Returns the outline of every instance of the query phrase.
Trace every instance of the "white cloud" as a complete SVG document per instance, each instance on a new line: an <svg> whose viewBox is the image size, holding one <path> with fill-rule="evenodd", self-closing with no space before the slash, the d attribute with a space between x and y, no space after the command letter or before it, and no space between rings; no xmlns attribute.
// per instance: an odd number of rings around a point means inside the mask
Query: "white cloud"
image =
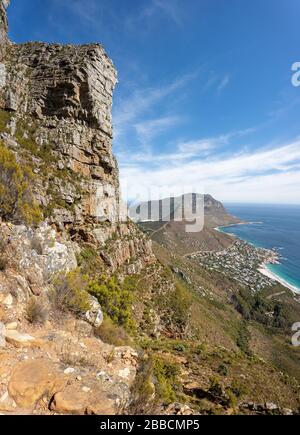
<svg viewBox="0 0 300 435"><path fill-rule="evenodd" d="M201 160L197 159L187 162L177 161L170 155L170 161L173 165L166 165L165 159L159 164L159 157L157 169L148 169L142 165L135 164L122 166L121 175L122 184L129 187L129 197L135 197L140 192L144 192L148 189L156 189L160 186L174 194L181 194L185 186L193 186L194 190L213 194L221 200L234 201L234 200L263 202L300 202L300 171L299 167L300 155L300 139L292 143L283 145L275 149L258 150L252 153L242 153L235 156L224 158L220 156L210 159Z"/></svg>
<svg viewBox="0 0 300 435"><path fill-rule="evenodd" d="M114 108L114 127L115 137L117 138L129 128L130 128L133 123L137 124L143 115L145 116L145 112L165 98L174 93L186 85L191 80L197 77L198 72L194 72L186 74L163 86L163 85L155 87L145 88L137 88L126 98L119 98Z"/></svg>
<svg viewBox="0 0 300 435"><path fill-rule="evenodd" d="M156 136L160 134L164 131L175 125L178 125L181 121L180 117L176 116L168 116L160 118L142 121L135 124L134 127L141 143L148 143Z"/></svg>
<svg viewBox="0 0 300 435"><path fill-rule="evenodd" d="M255 128L234 131L229 133L214 137L208 138L185 141L180 141L172 147L175 151L171 153L158 153L152 150L150 144L151 140L156 135L183 120L177 117L167 117L161 119L146 121L136 125L137 132L140 133L140 141L146 145L142 147L132 155L128 163L128 153L119 153L118 156L122 166L130 167L132 164L143 163L154 164L158 165L163 162L167 162L169 168L175 166L179 163L190 161L192 159L200 158L203 159L211 155L214 151L219 150L226 145L235 137L240 137L245 136L255 131Z"/></svg>
<svg viewBox="0 0 300 435"><path fill-rule="evenodd" d="M183 25L182 24L182 15L177 0L153 0L153 5L158 9L164 12L173 22L179 26Z"/></svg>
<svg viewBox="0 0 300 435"><path fill-rule="evenodd" d="M183 11L179 4L178 0L149 0L144 3L142 7L134 13L126 17L126 26L131 29L135 27L139 26L139 28L144 30L148 28L145 25L155 21L154 19L160 14L172 21L176 25L182 27L182 21ZM142 22L144 25L141 26Z"/></svg>
<svg viewBox="0 0 300 435"><path fill-rule="evenodd" d="M217 89L220 92L227 87L230 82L230 76L228 75L226 75L221 81L218 86Z"/></svg>

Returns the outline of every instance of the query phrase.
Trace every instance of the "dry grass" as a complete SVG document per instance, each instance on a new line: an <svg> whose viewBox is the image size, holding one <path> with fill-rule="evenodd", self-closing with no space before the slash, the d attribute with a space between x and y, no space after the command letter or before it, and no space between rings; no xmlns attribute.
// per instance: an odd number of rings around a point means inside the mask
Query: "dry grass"
<svg viewBox="0 0 300 435"><path fill-rule="evenodd" d="M36 298L32 297L28 302L25 310L26 312L26 318L30 323L35 324L44 324L46 321L48 317L48 311L45 306L43 302Z"/></svg>

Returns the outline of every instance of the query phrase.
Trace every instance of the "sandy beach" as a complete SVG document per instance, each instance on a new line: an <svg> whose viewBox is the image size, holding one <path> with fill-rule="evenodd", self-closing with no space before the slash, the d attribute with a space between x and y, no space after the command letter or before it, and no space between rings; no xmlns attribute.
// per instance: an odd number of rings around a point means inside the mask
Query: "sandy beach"
<svg viewBox="0 0 300 435"><path fill-rule="evenodd" d="M262 263L258 270L261 273L265 276L277 282L278 282L295 293L299 295L300 293L300 288L294 286L283 279L274 273L269 270L267 266L269 264L280 264L280 261L278 255L274 255L273 259L271 255L270 261L265 261L267 262ZM243 222L235 224L230 224L225 226L221 226L214 228L217 231L222 232L222 228L229 227L237 225L258 224L262 224L262 222ZM236 238L240 238L234 234L230 233L226 233ZM255 246L251 242L246 242L250 245Z"/></svg>
<svg viewBox="0 0 300 435"><path fill-rule="evenodd" d="M275 274L268 269L266 264L262 264L260 268L258 269L260 273L261 273L271 279L278 282L287 288L299 295L300 291L300 289L290 284L286 281Z"/></svg>

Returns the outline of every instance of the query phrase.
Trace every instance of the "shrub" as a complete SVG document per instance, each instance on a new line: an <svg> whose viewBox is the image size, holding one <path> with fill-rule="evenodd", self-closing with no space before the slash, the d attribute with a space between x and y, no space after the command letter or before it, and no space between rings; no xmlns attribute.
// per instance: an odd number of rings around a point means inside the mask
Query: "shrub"
<svg viewBox="0 0 300 435"><path fill-rule="evenodd" d="M112 319L113 322L124 327L127 331L131 331L135 329L135 324L132 315L131 309L133 300L133 296L131 291L129 291L122 287L115 277L109 278L102 276L100 279L90 282L88 289L89 293L97 298L105 314Z"/></svg>
<svg viewBox="0 0 300 435"><path fill-rule="evenodd" d="M234 380L231 385L230 388L230 389L236 398L240 399L244 396L245 396L250 393L249 392L247 387L245 384L238 380Z"/></svg>
<svg viewBox="0 0 300 435"><path fill-rule="evenodd" d="M170 403L176 401L176 382L177 378L180 373L179 367L156 356L153 360L153 373L156 379L156 391L159 397L165 401L166 403Z"/></svg>
<svg viewBox="0 0 300 435"><path fill-rule="evenodd" d="M0 238L0 272L3 272L6 268L8 263L8 259L6 258L6 254L7 240L3 238ZM0 237L3 237L2 234Z"/></svg>
<svg viewBox="0 0 300 435"><path fill-rule="evenodd" d="M89 299L89 295L87 291L88 280L86 276L82 275L79 269L66 274L62 273L55 277L53 282L54 290L50 294L50 299L55 309L59 311L69 311L75 314L81 314L87 312L90 308Z"/></svg>
<svg viewBox="0 0 300 435"><path fill-rule="evenodd" d="M82 270L90 276L93 277L98 274L99 274L99 271L103 265L100 258L99 254L96 250L96 249L91 246L86 246L88 247L83 248L79 254L77 256L77 260L78 264Z"/></svg>
<svg viewBox="0 0 300 435"><path fill-rule="evenodd" d="M182 344L178 344L174 345L174 350L178 352L184 352L186 351L186 347Z"/></svg>
<svg viewBox="0 0 300 435"><path fill-rule="evenodd" d="M209 393L216 399L221 400L223 397L223 390L218 377L214 376L213 375L210 379L210 384Z"/></svg>
<svg viewBox="0 0 300 435"><path fill-rule="evenodd" d="M217 372L221 375L223 376L227 376L228 374L228 368L226 364L222 363L218 368Z"/></svg>
<svg viewBox="0 0 300 435"><path fill-rule="evenodd" d="M33 197L30 185L34 177L34 176L31 170L28 166L22 166L17 163L14 153L6 148L1 142L0 145L0 215L3 219L15 221L18 223L24 223L28 225L38 225L42 218L42 214Z"/></svg>
<svg viewBox="0 0 300 435"><path fill-rule="evenodd" d="M237 338L236 342L238 347L248 356L252 356L252 353L249 347L249 343L251 338L251 335L247 327L247 323L243 320L239 329Z"/></svg>
<svg viewBox="0 0 300 435"><path fill-rule="evenodd" d="M151 359L144 357L140 362L135 379L134 383L131 389L131 396L132 400L128 411L130 415L153 414L153 401L155 394L155 388L153 382L153 363Z"/></svg>
<svg viewBox="0 0 300 435"><path fill-rule="evenodd" d="M97 336L104 342L116 346L123 346L130 345L131 341L128 335L124 329L120 326L116 325L109 317L105 317L104 321L100 327L96 329L95 334Z"/></svg>
<svg viewBox="0 0 300 435"><path fill-rule="evenodd" d="M41 301L33 297L34 298L31 298L27 304L26 309L26 318L30 323L35 324L37 323L44 324L47 319L48 314L47 310L44 305Z"/></svg>
<svg viewBox="0 0 300 435"><path fill-rule="evenodd" d="M0 131L7 131L8 129L7 127L9 122L11 118L11 112L0 109Z"/></svg>
<svg viewBox="0 0 300 435"><path fill-rule="evenodd" d="M227 406L231 407L232 408L236 408L238 405L238 399L233 391L229 388L226 389L227 402Z"/></svg>

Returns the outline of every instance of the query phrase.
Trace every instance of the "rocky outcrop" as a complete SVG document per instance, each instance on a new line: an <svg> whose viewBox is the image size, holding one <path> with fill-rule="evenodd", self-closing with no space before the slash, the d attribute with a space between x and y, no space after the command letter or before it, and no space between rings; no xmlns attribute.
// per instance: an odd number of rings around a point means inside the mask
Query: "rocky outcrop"
<svg viewBox="0 0 300 435"><path fill-rule="evenodd" d="M8 40L7 36L8 26L7 19L6 10L10 2L10 0L0 0L0 59L1 61L1 57L4 55L5 49L5 45L7 44Z"/></svg>
<svg viewBox="0 0 300 435"><path fill-rule="evenodd" d="M5 354L0 352L0 412L4 413L25 414L51 414L114 415L124 410L130 402L130 391L136 376L138 354L129 347L114 347L103 343L97 338L78 338L74 333L52 329L51 333L45 328L39 332L43 337L39 338L40 348L33 348L29 345L18 347L18 352L14 352L15 342L8 342Z"/></svg>
<svg viewBox="0 0 300 435"><path fill-rule="evenodd" d="M20 164L29 166L34 173L33 194L49 223L54 224L62 232L66 231L75 240L88 242L93 244L103 251L105 243L112 238L122 240L109 255L112 270L138 258L138 263L134 270L140 269L152 255L149 243L140 233L138 237L132 233L132 242L128 242L133 227L128 224L126 209L120 200L119 177L118 167L112 151L113 133L111 112L113 93L117 80L117 74L112 62L100 44L80 45L64 45L33 42L22 44L8 43L6 9L9 2L1 0L1 38L0 43L3 53L0 62L0 140L15 153Z"/></svg>
<svg viewBox="0 0 300 435"><path fill-rule="evenodd" d="M114 223L119 222L119 199L118 170L112 152L112 132L111 111L113 90L116 83L116 72L111 62L100 45L71 46L53 45L37 43L10 46L1 64L2 76L2 83L0 91L1 108L10 112L14 125L23 125L22 131L16 132L18 136L26 137L36 144L37 151L46 146L50 148L58 170L71 170L79 176L83 191L80 198L76 197L79 193L70 186L62 186L65 203L73 204L77 199L81 200L77 206L77 217L72 217L74 221L89 217L93 220L107 221ZM71 218L60 214L59 218L64 222ZM31 128L24 127L24 122Z"/></svg>

